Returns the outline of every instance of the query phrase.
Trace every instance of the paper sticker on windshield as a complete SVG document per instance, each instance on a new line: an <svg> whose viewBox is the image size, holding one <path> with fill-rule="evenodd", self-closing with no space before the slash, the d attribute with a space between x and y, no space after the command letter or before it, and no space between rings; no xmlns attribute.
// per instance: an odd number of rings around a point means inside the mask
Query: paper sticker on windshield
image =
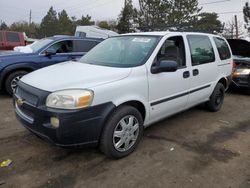
<svg viewBox="0 0 250 188"><path fill-rule="evenodd" d="M131 41L136 42L138 42L147 43L151 41L151 39L147 38L143 38L139 37L141 38L135 38Z"/></svg>

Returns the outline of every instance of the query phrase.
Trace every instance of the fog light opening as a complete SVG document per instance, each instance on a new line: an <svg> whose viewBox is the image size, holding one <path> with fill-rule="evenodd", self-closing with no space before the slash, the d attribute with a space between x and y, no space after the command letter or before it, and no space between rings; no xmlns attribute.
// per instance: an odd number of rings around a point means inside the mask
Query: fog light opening
<svg viewBox="0 0 250 188"><path fill-rule="evenodd" d="M59 119L55 117L51 117L50 120L50 122L53 128L58 128L60 124Z"/></svg>

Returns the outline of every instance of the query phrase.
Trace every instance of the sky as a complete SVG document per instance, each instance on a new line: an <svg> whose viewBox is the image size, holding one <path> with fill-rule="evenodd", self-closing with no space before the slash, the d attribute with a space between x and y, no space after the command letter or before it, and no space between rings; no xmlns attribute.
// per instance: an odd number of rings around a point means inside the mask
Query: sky
<svg viewBox="0 0 250 188"><path fill-rule="evenodd" d="M32 21L40 23L42 18L45 16L50 6L53 6L56 11L58 12L65 9L70 16L75 16L79 19L83 15L89 14L93 20L97 21L108 20L116 20L124 4L124 0L21 0L0 0L0 20L5 21L8 25L16 21L22 21L20 20L29 21L29 14L30 8L32 11ZM250 0L199 0L199 4L203 7L202 11L219 13L219 19L223 22L228 22L232 20L235 14L238 16L239 21L243 23L243 15L242 10L245 2ZM133 0L134 5L138 7L138 0ZM215 3L219 1L223 2Z"/></svg>

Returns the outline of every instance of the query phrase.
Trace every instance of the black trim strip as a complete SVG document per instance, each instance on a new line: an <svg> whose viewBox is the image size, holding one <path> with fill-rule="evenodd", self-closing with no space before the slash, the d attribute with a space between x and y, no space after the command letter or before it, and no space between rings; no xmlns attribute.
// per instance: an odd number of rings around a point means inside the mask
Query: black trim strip
<svg viewBox="0 0 250 188"><path fill-rule="evenodd" d="M208 85L201 87L190 91L188 92L183 93L167 98L157 101L154 102L150 104L150 106L154 106L168 101L173 100L177 98L182 97L189 94L194 93L196 92L210 87L212 85Z"/></svg>

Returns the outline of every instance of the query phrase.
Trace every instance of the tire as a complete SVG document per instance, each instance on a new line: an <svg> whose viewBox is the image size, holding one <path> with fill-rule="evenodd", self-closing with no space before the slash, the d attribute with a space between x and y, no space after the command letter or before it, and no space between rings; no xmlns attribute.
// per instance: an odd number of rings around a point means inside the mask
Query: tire
<svg viewBox="0 0 250 188"><path fill-rule="evenodd" d="M142 137L143 133L143 121L142 117L140 113L136 108L129 106L121 106L116 109L111 115L106 124L101 137L100 144L100 149L105 155L109 157L118 159L126 156L132 153L136 148ZM115 137L115 131L118 134ZM136 129L136 125L139 127ZM128 122L131 121L131 123Z"/></svg>
<svg viewBox="0 0 250 188"><path fill-rule="evenodd" d="M224 101L225 93L225 88L223 84L222 83L218 83L215 88L211 96L210 95L210 99L206 104L207 109L212 112L216 112L220 110Z"/></svg>
<svg viewBox="0 0 250 188"><path fill-rule="evenodd" d="M23 76L29 72L26 71L16 71L14 72L9 75L8 76L5 81L5 88L6 92L10 95L13 95L13 89L15 89L17 83L21 78ZM14 86L15 83L15 88Z"/></svg>

